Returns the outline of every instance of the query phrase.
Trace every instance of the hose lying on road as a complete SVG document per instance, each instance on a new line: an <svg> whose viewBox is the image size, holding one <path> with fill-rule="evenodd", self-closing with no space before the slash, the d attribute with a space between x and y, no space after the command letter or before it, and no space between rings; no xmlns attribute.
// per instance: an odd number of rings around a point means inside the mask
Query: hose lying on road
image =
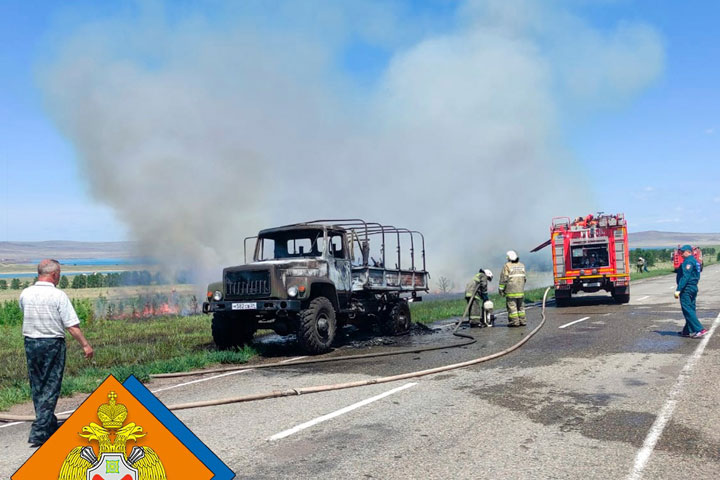
<svg viewBox="0 0 720 480"><path fill-rule="evenodd" d="M285 367L352 360L373 358L423 352L468 346L477 342L477 339L469 335L456 332L462 324L467 319L472 305L472 301L467 303L466 307L463 314L456 323L452 332L453 336L469 339L459 343L403 349L386 352L382 352L331 357L315 358L306 360L289 362L264 364L258 365L245 365L221 368L209 369L186 372L177 372L158 374L151 374L150 378L171 378L237 371ZM478 283L473 294L474 295L480 287ZM471 297L474 301L475 296Z"/></svg>
<svg viewBox="0 0 720 480"><path fill-rule="evenodd" d="M344 383L286 389L250 395L203 401L177 404L168 406L169 410L179 410L253 401L283 397L302 395L386 383L434 374L478 364L506 355L522 346L542 328L545 322L545 306L548 293L552 287L548 287L543 296L541 315L541 322L524 338L512 346L499 352L472 360L414 372L365 380ZM34 421L34 416L0 415L0 421ZM455 327L457 329L469 312L469 302L464 314L458 321ZM453 331L455 335L474 339L473 337ZM294 365L291 363L286 363L281 366ZM57 418L67 418L68 414Z"/></svg>

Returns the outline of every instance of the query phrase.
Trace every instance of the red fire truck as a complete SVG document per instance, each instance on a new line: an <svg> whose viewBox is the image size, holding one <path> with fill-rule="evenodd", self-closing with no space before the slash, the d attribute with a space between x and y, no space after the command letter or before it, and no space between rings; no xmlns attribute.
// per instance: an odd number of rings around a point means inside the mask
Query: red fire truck
<svg viewBox="0 0 720 480"><path fill-rule="evenodd" d="M684 260L684 258L680 249L681 247L679 244L677 248L672 254L673 267L676 271L680 267ZM700 272L703 268L703 261L702 250L697 246L692 246L692 254L695 258L700 266Z"/></svg>
<svg viewBox="0 0 720 480"><path fill-rule="evenodd" d="M602 290L609 292L618 303L627 303L630 297L629 288L630 279L627 223L623 214L608 215L600 213L594 216L578 217L573 221L568 217L556 217L552 220L551 239L531 251L535 252L551 244L552 248L553 269L556 305L560 307L568 305L573 292L596 292Z"/></svg>

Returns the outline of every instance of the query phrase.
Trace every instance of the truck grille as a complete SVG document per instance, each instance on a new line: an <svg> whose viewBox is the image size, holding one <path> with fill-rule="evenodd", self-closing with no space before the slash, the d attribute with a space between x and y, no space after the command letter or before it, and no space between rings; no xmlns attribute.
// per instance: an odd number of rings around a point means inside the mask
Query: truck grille
<svg viewBox="0 0 720 480"><path fill-rule="evenodd" d="M239 272L227 272L225 278L225 286L226 298L233 298L268 296L270 293L269 271L241 271Z"/></svg>

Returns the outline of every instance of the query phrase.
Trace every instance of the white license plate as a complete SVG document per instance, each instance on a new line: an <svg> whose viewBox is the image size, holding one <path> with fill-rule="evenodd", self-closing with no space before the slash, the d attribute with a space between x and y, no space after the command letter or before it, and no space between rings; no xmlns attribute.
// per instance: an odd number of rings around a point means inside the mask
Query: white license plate
<svg viewBox="0 0 720 480"><path fill-rule="evenodd" d="M600 287L601 285L601 283L599 282L593 282L591 283L583 283L583 287Z"/></svg>
<svg viewBox="0 0 720 480"><path fill-rule="evenodd" d="M232 310L250 310L257 309L257 303L255 302L243 302L241 303L232 303Z"/></svg>

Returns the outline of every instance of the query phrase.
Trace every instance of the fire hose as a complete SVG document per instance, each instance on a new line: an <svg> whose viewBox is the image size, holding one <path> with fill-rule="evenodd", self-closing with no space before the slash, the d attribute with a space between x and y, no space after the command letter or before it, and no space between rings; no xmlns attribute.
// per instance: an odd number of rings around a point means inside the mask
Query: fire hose
<svg viewBox="0 0 720 480"><path fill-rule="evenodd" d="M433 368L396 375L343 383L285 389L255 394L218 399L177 404L166 406L170 410L179 410L255 401L276 398L302 395L387 383L439 373L470 366L492 360L508 354L521 347L543 327L546 319L545 310L547 295L552 287L548 287L544 293L542 302L541 321L533 330L517 343L499 352L467 361ZM476 342L475 338L469 335L458 333L457 330L469 313L472 302L468 302L463 316L458 319L453 331L453 335L473 340L463 344L468 345ZM34 416L28 416L0 414L0 421L35 421ZM339 357L335 359L319 359L324 361L355 358L368 358L372 356L381 356L381 354L370 354ZM284 367L301 364L320 363L319 361L307 361L294 363L270 364L265 367L275 366ZM446 347L427 347L423 349L412 349L404 351L404 353L441 349ZM66 419L70 414L58 415L58 419ZM243 367L235 370L252 369L259 367ZM401 352L391 352L396 355ZM201 373L209 373L207 370Z"/></svg>
<svg viewBox="0 0 720 480"><path fill-rule="evenodd" d="M468 340L454 344L403 349L394 351L320 358L298 361L279 363L264 364L252 366L246 365L222 368L209 369L187 372L178 372L159 374L151 374L150 378L171 378L237 371L294 366L333 362L381 357L423 352L467 346L476 343L477 339L472 336L456 332L459 328L468 317L470 311L473 304L476 300L476 294L480 287L479 283L473 292L473 295L467 304L463 314L458 320L454 326L452 333L455 336L468 339Z"/></svg>

